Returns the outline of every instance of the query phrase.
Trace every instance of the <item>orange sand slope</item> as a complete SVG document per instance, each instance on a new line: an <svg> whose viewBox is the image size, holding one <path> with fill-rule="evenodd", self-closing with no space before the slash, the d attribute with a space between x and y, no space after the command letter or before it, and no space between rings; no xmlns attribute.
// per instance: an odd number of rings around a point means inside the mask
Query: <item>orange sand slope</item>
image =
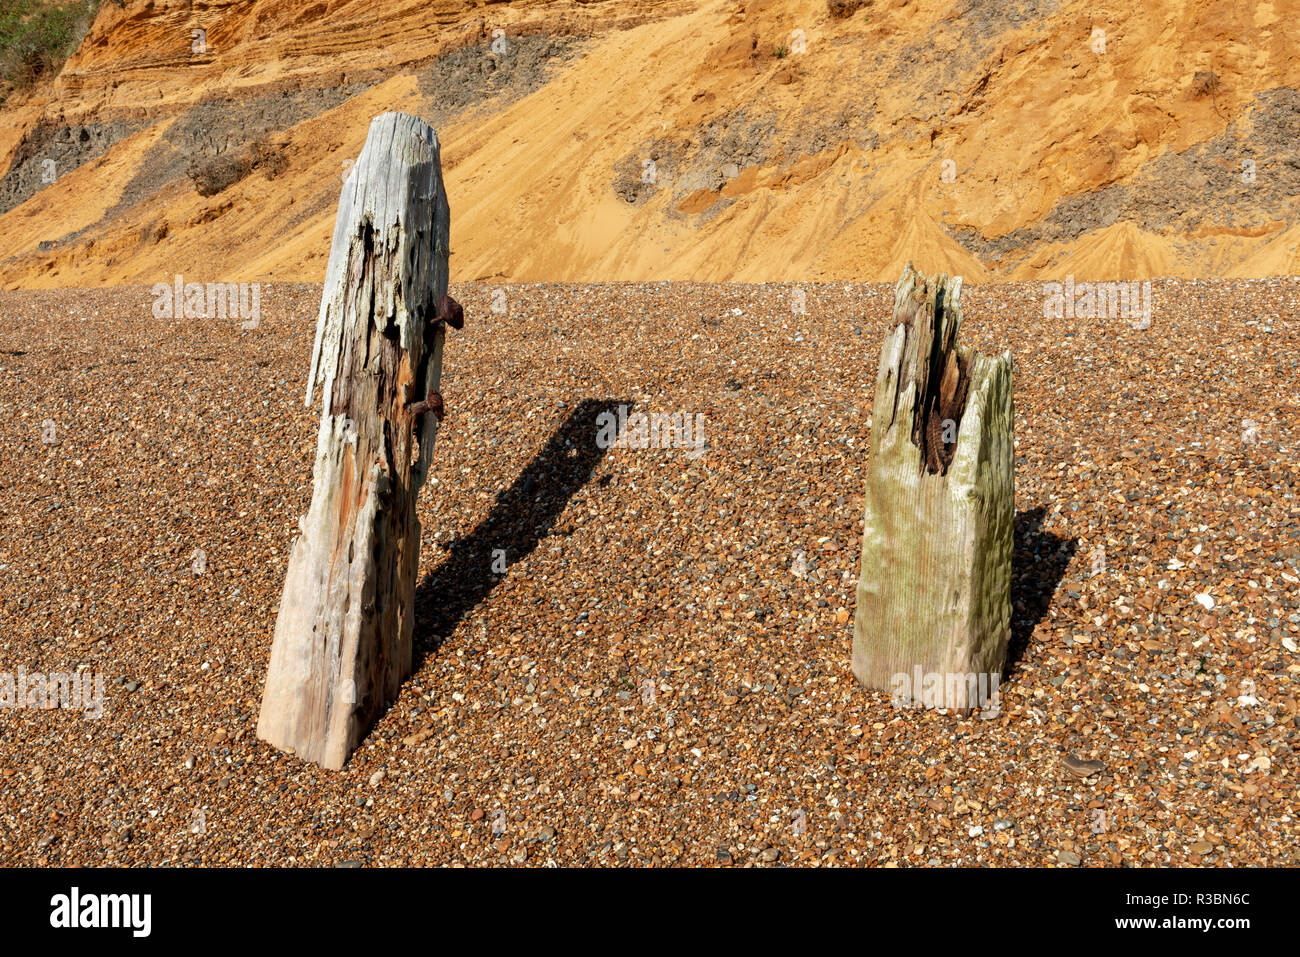
<svg viewBox="0 0 1300 957"><path fill-rule="evenodd" d="M1297 271L1300 114L1300 16L1280 3L1159 0L1105 13L1080 0L876 0L837 18L855 4L786 0L697 4L638 0L482 3L391 0L377 19L372 0L127 1L104 4L87 39L56 80L0 107L0 286L11 288L161 282L180 272L202 280L321 280L341 181L375 114L396 109L424 116L438 128L452 209L452 274L457 280L891 280L909 259L926 271L961 272L968 280L1277 275Z"/></svg>

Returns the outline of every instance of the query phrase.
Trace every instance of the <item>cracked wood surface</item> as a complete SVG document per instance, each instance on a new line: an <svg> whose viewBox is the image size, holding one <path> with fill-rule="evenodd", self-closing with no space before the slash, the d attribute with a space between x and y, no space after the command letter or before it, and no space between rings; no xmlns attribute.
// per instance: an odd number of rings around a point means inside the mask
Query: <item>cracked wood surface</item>
<svg viewBox="0 0 1300 957"><path fill-rule="evenodd" d="M412 407L439 389L445 328L438 306L447 289L449 217L436 134L425 122L405 114L386 113L373 120L365 145L341 193L307 386L306 404L320 388L322 407L310 506L292 550L275 630L258 726L258 737L327 768L341 768L372 724L394 698L412 666L413 607L421 532L414 505L430 464L439 417L412 413Z"/></svg>

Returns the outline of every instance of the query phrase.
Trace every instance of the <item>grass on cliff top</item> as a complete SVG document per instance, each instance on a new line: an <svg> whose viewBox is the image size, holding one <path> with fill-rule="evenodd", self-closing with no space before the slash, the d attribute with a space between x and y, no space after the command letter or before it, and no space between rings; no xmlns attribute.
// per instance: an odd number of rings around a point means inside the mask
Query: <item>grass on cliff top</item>
<svg viewBox="0 0 1300 957"><path fill-rule="evenodd" d="M67 57L73 53L94 19L100 0L0 0L0 102L4 101L13 90L25 88L40 79L55 74Z"/></svg>

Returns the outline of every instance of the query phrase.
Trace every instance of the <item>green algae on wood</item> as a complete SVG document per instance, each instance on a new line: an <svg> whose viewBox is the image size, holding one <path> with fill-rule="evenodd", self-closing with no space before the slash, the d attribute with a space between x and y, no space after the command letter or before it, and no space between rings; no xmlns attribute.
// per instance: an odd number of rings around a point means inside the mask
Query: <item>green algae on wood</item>
<svg viewBox="0 0 1300 957"><path fill-rule="evenodd" d="M891 691L895 704L959 709L996 708L996 689L1004 666L1010 634L1010 591L1014 511L1012 365L1010 351L991 359L959 344L961 278L924 277L909 264L895 289L894 326L882 348L875 393L865 506L862 560L854 625L852 670L867 688Z"/></svg>

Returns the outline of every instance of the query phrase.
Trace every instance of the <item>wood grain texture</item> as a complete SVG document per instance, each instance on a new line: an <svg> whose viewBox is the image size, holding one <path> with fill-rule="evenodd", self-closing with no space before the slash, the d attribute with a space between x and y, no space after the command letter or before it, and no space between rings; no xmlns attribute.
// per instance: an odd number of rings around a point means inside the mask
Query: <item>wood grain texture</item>
<svg viewBox="0 0 1300 957"><path fill-rule="evenodd" d="M327 768L339 769L394 696L412 666L413 603L421 533L414 505L429 468L438 423L436 415L413 415L408 407L439 387L445 324L436 321L437 303L447 290L449 217L436 134L425 122L407 115L390 112L373 119L365 145L342 191L324 287L306 394L308 406L319 386L322 404L311 504L292 550L276 625L258 727L258 737Z"/></svg>
<svg viewBox="0 0 1300 957"><path fill-rule="evenodd" d="M875 391L862 560L854 625L852 669L863 686L898 693L898 676L931 675L940 675L940 693L923 704L965 710L982 705L968 676L1001 675L1010 634L1010 587L1014 511L1012 361L1009 351L991 359L959 345L961 279L941 275L929 280L908 265L896 288L894 328L884 340Z"/></svg>

